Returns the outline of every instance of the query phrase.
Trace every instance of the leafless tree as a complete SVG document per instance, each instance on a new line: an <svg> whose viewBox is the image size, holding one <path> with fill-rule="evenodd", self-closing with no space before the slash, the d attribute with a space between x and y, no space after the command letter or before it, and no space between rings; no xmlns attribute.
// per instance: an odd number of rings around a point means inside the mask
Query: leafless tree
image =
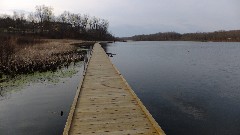
<svg viewBox="0 0 240 135"><path fill-rule="evenodd" d="M109 37L108 28L109 23L106 20L95 17L90 17L88 14L72 13L68 11L65 11L61 14L59 16L55 17L53 13L53 8L48 6L42 5L34 7L36 8L35 12L28 13L27 19L24 13L15 11L12 16L6 15L0 15L0 31L6 31L10 33L14 32L21 34L27 30L27 34L37 34L40 36L60 38L81 38L89 40L97 38L99 41L101 37Z"/></svg>
<svg viewBox="0 0 240 135"><path fill-rule="evenodd" d="M36 6L36 10L35 14L37 18L37 20L39 23L41 28L41 32L43 32L44 26L46 27L50 27L49 26L50 21L54 18L53 15L54 17L53 13L53 9L54 8L43 5L39 5L41 6Z"/></svg>

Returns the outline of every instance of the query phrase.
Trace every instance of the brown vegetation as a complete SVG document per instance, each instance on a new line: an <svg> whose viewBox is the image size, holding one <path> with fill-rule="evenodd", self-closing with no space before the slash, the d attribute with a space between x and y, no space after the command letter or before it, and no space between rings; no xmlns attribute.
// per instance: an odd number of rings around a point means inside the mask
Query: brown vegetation
<svg viewBox="0 0 240 135"><path fill-rule="evenodd" d="M17 74L22 74L31 73L37 71L43 72L44 71L50 71L48 70L54 71L59 68L63 66L68 67L70 63L75 62L73 63L83 60L86 51L80 49L76 44L81 43L80 45L89 45L94 43L92 42L85 42L77 40L65 40L35 39L31 37L30 38L13 36L0 36L0 79L3 74L14 76Z"/></svg>

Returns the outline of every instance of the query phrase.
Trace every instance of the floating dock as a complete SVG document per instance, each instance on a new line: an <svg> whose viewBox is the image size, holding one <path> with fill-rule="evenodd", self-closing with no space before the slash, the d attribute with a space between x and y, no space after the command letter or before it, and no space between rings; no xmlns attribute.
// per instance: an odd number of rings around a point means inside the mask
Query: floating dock
<svg viewBox="0 0 240 135"><path fill-rule="evenodd" d="M84 73L84 76L81 81L75 96L67 121L64 130L63 135L142 135L165 135L164 131L160 127L130 87L126 81L112 63L99 43L96 43L93 48L91 57L88 64L87 68Z"/></svg>

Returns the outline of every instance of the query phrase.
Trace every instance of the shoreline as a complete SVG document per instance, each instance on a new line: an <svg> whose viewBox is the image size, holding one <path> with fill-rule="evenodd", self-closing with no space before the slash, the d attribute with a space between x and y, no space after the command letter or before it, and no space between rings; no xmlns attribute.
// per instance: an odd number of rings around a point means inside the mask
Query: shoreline
<svg viewBox="0 0 240 135"><path fill-rule="evenodd" d="M8 55L4 61L2 56L2 61L0 61L0 83L12 78L19 74L27 74L37 72L55 71L63 67L68 68L68 67L71 63L75 64L76 62L83 61L85 55L90 47L90 46L94 44L94 42L85 41L79 40L54 39L53 39L43 39L43 43L39 43L30 45L14 45L14 49L15 51L11 54Z"/></svg>

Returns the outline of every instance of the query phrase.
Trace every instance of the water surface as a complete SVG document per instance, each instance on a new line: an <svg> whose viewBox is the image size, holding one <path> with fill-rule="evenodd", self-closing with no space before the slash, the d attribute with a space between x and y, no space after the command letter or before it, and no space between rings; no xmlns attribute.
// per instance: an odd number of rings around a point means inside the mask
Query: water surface
<svg viewBox="0 0 240 135"><path fill-rule="evenodd" d="M0 135L58 135L62 134L68 115L74 97L83 71L83 63L81 62L76 65L61 69L56 72L48 72L40 73L36 72L33 74L16 76L18 78L10 80L10 82L5 83L1 84L4 85L4 89L0 95ZM60 114L62 110L63 114Z"/></svg>
<svg viewBox="0 0 240 135"><path fill-rule="evenodd" d="M133 42L108 44L106 48L107 52L118 54L112 58L112 61L117 67L142 101L159 124L168 135L218 135L240 135L240 58L240 43L233 43L193 42L160 42Z"/></svg>

